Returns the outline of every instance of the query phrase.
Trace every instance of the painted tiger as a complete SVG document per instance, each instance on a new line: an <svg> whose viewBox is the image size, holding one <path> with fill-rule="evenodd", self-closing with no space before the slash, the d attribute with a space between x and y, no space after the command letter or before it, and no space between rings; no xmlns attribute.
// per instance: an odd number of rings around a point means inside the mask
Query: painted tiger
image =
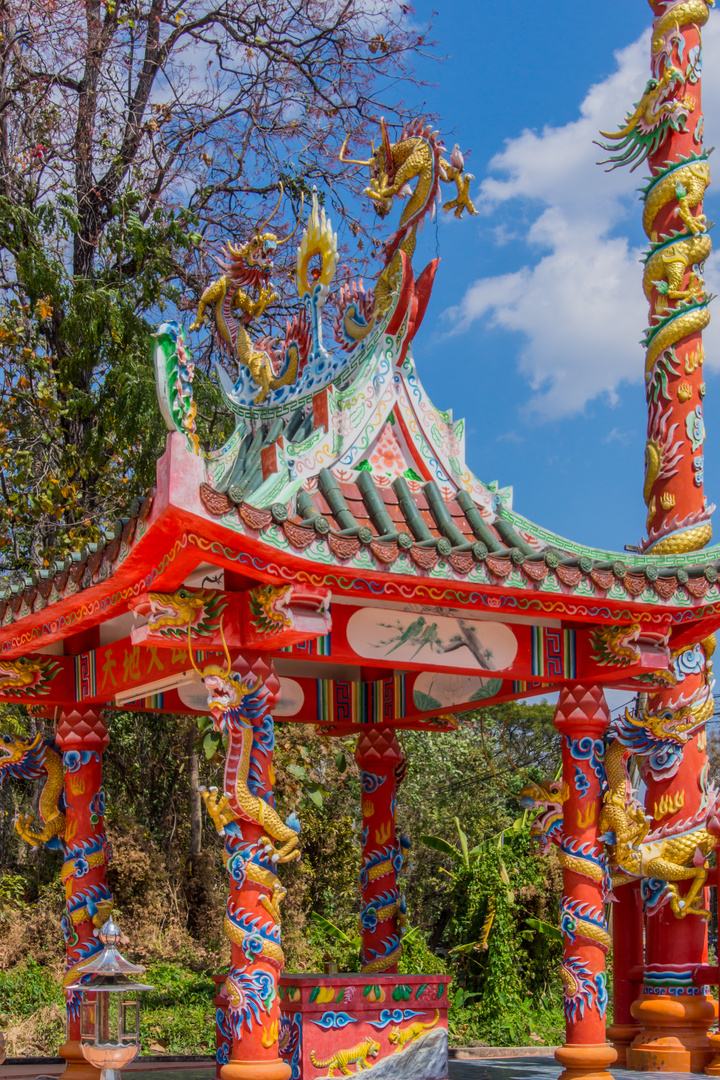
<svg viewBox="0 0 720 1080"><path fill-rule="evenodd" d="M335 1070L339 1069L342 1076L352 1076L349 1066L355 1064L356 1072L372 1068L367 1058L377 1058L380 1052L380 1045L372 1039L368 1037L352 1048L336 1051L328 1060L318 1060L312 1050L310 1055L312 1063L316 1068L328 1070L328 1077L333 1077Z"/></svg>
<svg viewBox="0 0 720 1080"><path fill-rule="evenodd" d="M439 1017L439 1010L435 1010L435 1019L430 1023L424 1023L416 1021L403 1030L398 1025L391 1028L388 1038L391 1044L397 1044L395 1047L395 1053L400 1051L406 1046L418 1039L426 1030L430 1030L438 1023Z"/></svg>

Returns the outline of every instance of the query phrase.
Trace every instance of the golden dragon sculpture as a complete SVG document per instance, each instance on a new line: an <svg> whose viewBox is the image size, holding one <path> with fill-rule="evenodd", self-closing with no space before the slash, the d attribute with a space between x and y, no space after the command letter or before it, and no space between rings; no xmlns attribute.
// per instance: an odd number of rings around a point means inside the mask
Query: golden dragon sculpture
<svg viewBox="0 0 720 1080"><path fill-rule="evenodd" d="M366 322L360 323L354 319L354 313L350 308L344 313L344 334L336 332L336 339L341 342L349 338L353 343L367 336L375 322L387 311L399 287L402 275L402 252L411 260L415 250L418 234L427 216L434 212L441 182L455 182L457 195L442 206L446 212L452 210L459 219L465 211L473 215L477 213L470 197L470 185L475 176L464 172L464 159L458 144L454 147L449 161L442 157L443 147L438 134L421 118L405 125L397 141L391 142L385 121L381 120L381 139L378 148L372 147L372 156L364 161L347 157L348 136L344 141L339 154L340 161L371 168L371 180L364 192L372 201L379 216L384 217L391 212L394 199L407 196L397 229L384 245L382 251L385 264L377 280L373 305Z"/></svg>
<svg viewBox="0 0 720 1080"><path fill-rule="evenodd" d="M309 354L311 335L304 309L287 327L284 345L281 353L273 346L271 338L265 337L255 343L251 340L248 329L278 297L271 282L274 254L278 247L290 240L300 223L300 216L292 233L281 242L275 233L265 231L265 227L279 209L283 195L283 186L281 182L279 204L264 224L250 240L238 247L229 242L225 246L220 266L223 273L205 289L200 300L195 319L188 330L199 330L206 321L208 309L212 307L216 331L227 353L241 366L246 366L259 390L255 400L256 405L263 402L272 391L294 383Z"/></svg>
<svg viewBox="0 0 720 1080"><path fill-rule="evenodd" d="M718 838L710 833L701 822L707 820L708 808L704 807L699 817L683 824L680 831L673 833L661 828L651 832L652 822L648 819L642 806L634 797L625 764L629 752L619 741L612 741L605 757L608 785L599 819L599 827L608 839L608 853L613 869L613 884L617 885L633 878L654 879L664 883L672 911L678 919L693 914L709 919L711 913L702 906L702 891L708 876L705 860L714 849ZM690 880L692 884L686 894L680 895L678 882Z"/></svg>
<svg viewBox="0 0 720 1080"><path fill-rule="evenodd" d="M37 827L34 815L18 814L15 824L16 830L23 840L32 846L47 845L51 847L61 847L65 835L66 821L65 814L61 808L63 791L63 769L61 756L51 743L40 734L29 739L16 735L4 734L0 742L0 786L9 776L24 779L36 779L46 775L47 779L40 796L39 811L42 822L42 828Z"/></svg>
<svg viewBox="0 0 720 1080"><path fill-rule="evenodd" d="M247 959L263 958L280 970L284 964L284 955L280 943L281 903L286 893L274 871L277 864L298 859L299 820L292 814L285 823L276 811L271 797L263 797L263 762L274 746L273 720L268 707L269 694L260 677L252 688L232 671L228 655L226 668L208 664L201 673L208 693L208 702L217 729L226 733L228 743L224 779L224 793L218 793L217 789L201 789L201 795L218 832L225 837L224 861L230 875L240 874L260 887L260 903L272 919L272 923L260 925L230 899L225 918L225 931L228 937L242 948ZM241 826L243 821L253 822L265 830L256 843L248 846L243 840Z"/></svg>

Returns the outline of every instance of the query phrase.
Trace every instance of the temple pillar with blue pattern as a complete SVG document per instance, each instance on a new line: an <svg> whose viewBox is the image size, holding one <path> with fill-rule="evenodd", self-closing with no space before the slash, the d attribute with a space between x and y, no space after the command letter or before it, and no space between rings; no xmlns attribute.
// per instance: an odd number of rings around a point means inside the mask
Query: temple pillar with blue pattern
<svg viewBox="0 0 720 1080"><path fill-rule="evenodd" d="M396 823L397 786L405 764L405 757L400 747L395 730L390 725L366 725L358 740L355 759L361 771L362 790L362 860L360 873L362 946L362 974L396 973L398 961L402 953L402 936L405 920L405 905L398 888L398 878L409 842L397 836Z"/></svg>

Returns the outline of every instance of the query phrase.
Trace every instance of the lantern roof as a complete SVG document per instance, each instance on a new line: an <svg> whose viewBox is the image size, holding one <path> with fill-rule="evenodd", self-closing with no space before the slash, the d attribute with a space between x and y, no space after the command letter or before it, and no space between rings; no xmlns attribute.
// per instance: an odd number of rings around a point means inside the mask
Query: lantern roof
<svg viewBox="0 0 720 1080"><path fill-rule="evenodd" d="M123 957L116 947L120 939L120 930L111 917L102 926L99 935L104 947L80 966L78 980L65 989L70 990L93 991L122 991L126 990L141 991L152 990L152 986L137 982L133 976L144 975L145 967L132 963Z"/></svg>

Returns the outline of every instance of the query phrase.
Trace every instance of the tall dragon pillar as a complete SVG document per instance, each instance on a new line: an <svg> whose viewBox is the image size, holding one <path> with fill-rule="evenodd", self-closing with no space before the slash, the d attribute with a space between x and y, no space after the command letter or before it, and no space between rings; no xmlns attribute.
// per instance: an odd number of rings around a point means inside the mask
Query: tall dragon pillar
<svg viewBox="0 0 720 1080"><path fill-rule="evenodd" d="M643 288L650 307L645 339L645 374L648 415L644 488L647 536L641 543L641 550L658 555L676 555L701 549L712 539L711 512L704 494L703 347L702 332L710 321L709 300L702 277L703 264L711 251L709 225L702 208L705 190L710 181L708 155L703 146L703 118L701 106L701 29L710 14L707 0L652 0L654 20L651 42L651 76L643 96L618 133L603 133L611 169L629 163L634 169L645 162L651 175L642 190L643 222L650 246L645 259Z"/></svg>
<svg viewBox="0 0 720 1080"><path fill-rule="evenodd" d="M701 272L712 247L702 201L711 176L704 146L701 95L702 30L714 0L650 0L654 18L651 39L651 77L640 100L617 133L603 133L610 166L647 164L650 175L643 189L643 223L650 245L645 261L643 288L649 304L645 366L648 424L643 495L647 509L646 536L639 549L646 553L678 556L701 549L712 539L711 512L704 494L704 397L702 332L711 320ZM635 710L618 727L618 738L637 756L646 785L645 816L659 843L673 848L674 860L667 860L667 887L659 880L645 879L642 886L646 914L645 975L642 996L631 1008L642 1029L626 1053L629 1068L693 1071L704 1066L710 1055L706 1032L713 1008L699 988L693 987L690 970L701 963L706 947L703 894L695 895L701 876L690 855L681 850L683 836L704 825L703 814L708 800L704 725L711 711L709 656L715 643L707 642L673 656L676 685L640 696Z"/></svg>
<svg viewBox="0 0 720 1080"><path fill-rule="evenodd" d="M58 724L56 742L61 751L64 775L65 847L61 877L65 888L66 908L63 923L67 957L64 986L76 981L82 971L83 964L103 948L96 932L112 911L112 898L106 883L108 848L104 825L104 807L102 753L110 741L102 713L89 709L64 712ZM59 1053L67 1062L63 1075L66 1080L92 1080L100 1072L86 1061L80 1050L80 993L67 991L67 1038Z"/></svg>
<svg viewBox="0 0 720 1080"><path fill-rule="evenodd" d="M294 817L283 823L275 809L273 759L275 739L272 711L281 691L271 663L254 653L239 657L225 668L210 666L202 671L216 728L226 736L227 746L223 793L202 790L204 802L225 844L224 860L229 877L229 892L224 929L231 942L231 963L226 982L228 1001L227 1021L219 1017L226 1040L225 1061L220 1072L224 1080L287 1080L292 1070L278 1055L279 1020L278 980L284 964L281 942L281 902L285 894L277 875L278 864L299 858L298 841L299 823Z"/></svg>
<svg viewBox="0 0 720 1080"><path fill-rule="evenodd" d="M397 972L397 964L402 952L402 936L405 920L405 905L399 891L397 879L409 844L405 839L397 837L395 814L398 784L406 760L399 745L394 729L386 725L369 725L359 738L354 758L361 771L362 787L363 853L360 873L362 946L362 972L369 975L377 973L390 974Z"/></svg>
<svg viewBox="0 0 720 1080"><path fill-rule="evenodd" d="M559 918L565 943L561 973L564 989L566 1043L556 1051L555 1058L565 1067L560 1080L588 1077L594 1080L612 1080L607 1068L616 1060L616 1051L607 1043L605 1026L608 997L606 984L605 957L610 944L603 907L608 891L609 879L604 848L598 836L604 776L603 739L610 719L602 688L576 684L561 690L555 717L555 725L562 737L563 785L563 834L560 857L564 879Z"/></svg>
<svg viewBox="0 0 720 1080"><path fill-rule="evenodd" d="M626 1054L629 1068L690 1072L700 1071L713 1056L707 1033L715 1012L706 988L693 984L693 969L704 963L707 952L707 912L704 862L715 841L707 832L707 818L716 812L716 794L708 784L705 725L714 712L711 659L714 640L709 639L673 656L673 667L676 683L670 691L640 696L634 711L612 725L624 743L635 752L646 787L645 816L652 829L646 840L661 854L666 883L649 875L641 881L645 912L645 957L642 993L632 1006L632 1014L642 1027Z"/></svg>

